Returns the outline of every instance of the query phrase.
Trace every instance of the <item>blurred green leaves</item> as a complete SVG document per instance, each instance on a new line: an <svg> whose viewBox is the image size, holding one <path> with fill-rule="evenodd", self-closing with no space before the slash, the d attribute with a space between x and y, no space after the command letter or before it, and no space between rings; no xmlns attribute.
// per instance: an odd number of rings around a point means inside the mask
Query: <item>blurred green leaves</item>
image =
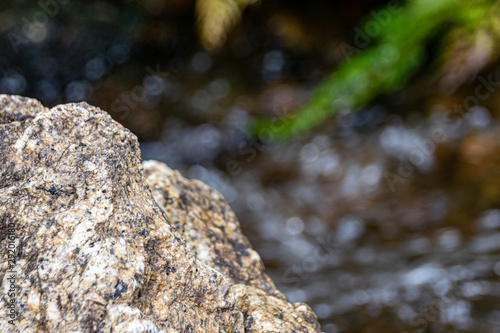
<svg viewBox="0 0 500 333"><path fill-rule="evenodd" d="M400 7L391 6L372 13L369 19L358 26L357 30L365 40L369 39L367 43L361 43L358 35L358 45L343 45L346 60L316 88L309 102L299 110L278 119L256 119L252 125L253 133L262 138L279 141L288 139L300 133L307 132L341 110L353 111L366 105L376 96L394 91L402 87L421 66L425 58L427 45L430 40L454 26L461 26L471 30L484 29L497 29L498 23L494 7L497 1L487 0L464 1L460 0L413 0Z"/></svg>

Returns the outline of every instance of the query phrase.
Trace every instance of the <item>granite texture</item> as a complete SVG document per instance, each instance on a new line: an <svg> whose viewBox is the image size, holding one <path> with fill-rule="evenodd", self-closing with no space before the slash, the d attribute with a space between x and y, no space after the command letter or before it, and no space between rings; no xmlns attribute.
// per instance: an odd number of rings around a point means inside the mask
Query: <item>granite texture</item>
<svg viewBox="0 0 500 333"><path fill-rule="evenodd" d="M2 250L15 243L15 254L9 262L7 254L0 263L0 278L4 305L15 298L16 314L14 321L5 310L0 313L0 332L319 332L320 328L316 317L306 304L290 304L265 273L260 258L242 234L237 219L220 194L200 182L186 180L165 165L154 161L146 161L142 166L136 137L101 110L84 103L60 105L50 109L43 107L38 101L17 96L0 95L0 246ZM12 284L14 271L15 297L6 297Z"/></svg>

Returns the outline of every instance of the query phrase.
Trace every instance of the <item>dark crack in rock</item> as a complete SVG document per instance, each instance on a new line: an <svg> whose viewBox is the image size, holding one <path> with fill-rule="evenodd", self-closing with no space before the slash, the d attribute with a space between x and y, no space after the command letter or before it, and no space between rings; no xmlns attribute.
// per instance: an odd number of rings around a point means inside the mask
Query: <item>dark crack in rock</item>
<svg viewBox="0 0 500 333"><path fill-rule="evenodd" d="M219 194L200 182L187 181L165 166L154 162L146 162L145 178L136 137L101 110L84 103L61 105L51 109L44 108L38 101L24 97L0 95L0 246L6 250L13 229L16 249L15 264L12 268L6 259L0 262L0 275L3 291L8 290L11 267L16 273L16 302L17 316L13 326L5 311L0 314L0 332L291 332L319 332L320 328L315 316L306 304L289 304L264 273L260 258L242 234L235 216ZM153 188L156 204L146 178Z"/></svg>

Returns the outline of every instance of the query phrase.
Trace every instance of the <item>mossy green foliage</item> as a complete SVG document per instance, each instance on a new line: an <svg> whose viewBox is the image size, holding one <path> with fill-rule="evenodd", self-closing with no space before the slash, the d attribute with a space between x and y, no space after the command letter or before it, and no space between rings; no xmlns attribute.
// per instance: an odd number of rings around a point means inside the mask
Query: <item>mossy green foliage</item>
<svg viewBox="0 0 500 333"><path fill-rule="evenodd" d="M376 96L394 91L402 87L421 66L424 61L429 40L453 26L459 25L471 29L478 29L483 25L490 24L495 1L487 0L466 1L462 0L412 0L399 7L392 5L371 13L369 19L358 26L370 39L370 45L364 48L346 44L340 47L347 53L353 53L339 67L316 88L309 102L302 108L279 119L258 119L253 121L252 128L254 134L265 140L286 140L300 133L307 132L342 110L354 110L365 106ZM374 13L384 18L376 19ZM372 29L375 23L379 29Z"/></svg>

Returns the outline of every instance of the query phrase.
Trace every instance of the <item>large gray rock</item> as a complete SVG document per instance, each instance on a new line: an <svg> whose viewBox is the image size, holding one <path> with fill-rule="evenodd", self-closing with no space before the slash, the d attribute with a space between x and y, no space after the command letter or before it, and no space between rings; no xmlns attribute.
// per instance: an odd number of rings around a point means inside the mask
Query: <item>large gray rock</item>
<svg viewBox="0 0 500 333"><path fill-rule="evenodd" d="M85 103L61 105L51 109L45 108L36 100L15 96L0 95L0 248L10 250L0 265L0 273L5 309L0 315L0 332L320 332L316 316L306 304L290 304L265 273L260 258L242 234L237 219L219 194L201 182L186 180L165 165L154 161L148 161L142 166L136 137L101 110ZM11 314L12 303L16 309Z"/></svg>

